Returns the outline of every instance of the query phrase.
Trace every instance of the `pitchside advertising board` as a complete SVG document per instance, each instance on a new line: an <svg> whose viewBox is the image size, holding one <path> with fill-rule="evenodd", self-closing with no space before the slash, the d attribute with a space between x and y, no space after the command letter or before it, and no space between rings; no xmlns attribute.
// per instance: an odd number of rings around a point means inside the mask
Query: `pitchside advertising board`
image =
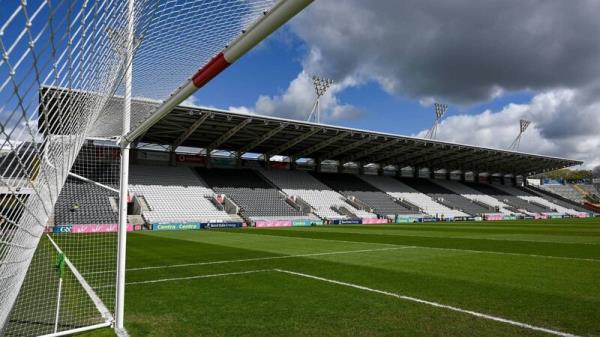
<svg viewBox="0 0 600 337"><path fill-rule="evenodd" d="M152 230L157 231L165 231L186 230L195 230L200 229L202 228L200 223L174 223L172 224L153 224L152 226Z"/></svg>
<svg viewBox="0 0 600 337"><path fill-rule="evenodd" d="M180 223L158 224L152 224L152 230L157 231L166 231L189 230L197 230L205 228L207 229L214 228L235 228L242 227L242 222L221 222L219 223Z"/></svg>
<svg viewBox="0 0 600 337"><path fill-rule="evenodd" d="M292 222L292 226L308 226L319 225L323 225L323 221L321 220L314 220L310 219L306 220L301 219L299 220L293 220Z"/></svg>
<svg viewBox="0 0 600 337"><path fill-rule="evenodd" d="M76 234L83 233L109 233L118 231L118 224L76 224L74 225L56 225L53 229L53 233L57 234L66 233L72 233ZM141 230L141 226L139 225L128 224L127 227L127 231Z"/></svg>
<svg viewBox="0 0 600 337"><path fill-rule="evenodd" d="M332 224L362 224L362 220L358 219L359 220L347 219L343 219L339 220L333 220Z"/></svg>
<svg viewBox="0 0 600 337"><path fill-rule="evenodd" d="M211 223L201 224L202 226L202 228L208 228L206 229L215 228L237 228L242 227L242 223L240 222L224 222L220 223Z"/></svg>
<svg viewBox="0 0 600 337"><path fill-rule="evenodd" d="M451 219L454 221L475 221L475 217L471 216L458 216Z"/></svg>

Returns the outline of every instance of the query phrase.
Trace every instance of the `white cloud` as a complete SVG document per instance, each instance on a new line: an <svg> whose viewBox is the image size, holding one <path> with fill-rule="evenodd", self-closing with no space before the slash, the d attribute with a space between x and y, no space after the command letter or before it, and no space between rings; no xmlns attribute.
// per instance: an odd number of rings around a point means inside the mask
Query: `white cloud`
<svg viewBox="0 0 600 337"><path fill-rule="evenodd" d="M239 112L282 117L300 120L307 120L316 98L311 77L307 72L301 71L295 79L291 81L287 89L282 94L273 96L262 95L258 97L254 107L229 107L231 111ZM341 103L336 95L347 88L358 84L351 80L347 80L341 83L334 83L324 96L320 99L321 121L324 122L334 120L358 118L361 114L361 110L351 105Z"/></svg>
<svg viewBox="0 0 600 337"><path fill-rule="evenodd" d="M234 107L235 110L305 120L314 102L314 93L309 75L316 74L331 77L338 82L323 99L324 121L356 117L361 114L360 109L340 101L339 96L344 90L368 83L376 83L390 95L414 99L426 107L439 100L464 107L474 103L485 103L517 90L535 94L528 104L509 104L499 111L485 111L477 115L453 116L443 121L439 133L440 138L469 144L506 148L518 134L518 119L525 118L534 122L521 141L521 150L531 152L584 160L589 168L600 164L600 138L598 128L600 124L600 46L594 39L600 32L600 23L596 14L600 8L600 1L530 0L481 1L461 0L447 2L435 0L379 1L341 0L316 2L291 22L291 31L306 43L308 52L302 62L303 69L282 93L272 96L260 96L252 107Z"/></svg>
<svg viewBox="0 0 600 337"><path fill-rule="evenodd" d="M596 14L600 8L600 1L528 0L481 1L463 0L446 1L437 0L373 1L355 0L317 1L292 22L292 30L309 45L310 53L303 64L306 71L326 72L337 80L348 78L376 81L387 93L416 99L431 98L465 104L489 100L511 91L530 89L536 91L550 90L562 87L578 88L597 82L600 69L600 47L592 37L600 35L600 22Z"/></svg>
<svg viewBox="0 0 600 337"><path fill-rule="evenodd" d="M194 107L202 107L199 100L196 96L192 95L185 100L181 103L181 106Z"/></svg>
<svg viewBox="0 0 600 337"><path fill-rule="evenodd" d="M573 159L584 160L586 168L592 168L600 164L600 133L596 131L600 122L600 101L589 104L581 104L582 96L576 90L568 89L559 89L537 94L528 104L508 104L499 111L493 111L487 110L475 115L457 115L446 118L441 123L438 130L438 139L466 144L506 149L518 135L519 129L519 120L524 119L533 121L522 137L519 150L525 152L540 153ZM428 130L423 130L416 135L423 138Z"/></svg>

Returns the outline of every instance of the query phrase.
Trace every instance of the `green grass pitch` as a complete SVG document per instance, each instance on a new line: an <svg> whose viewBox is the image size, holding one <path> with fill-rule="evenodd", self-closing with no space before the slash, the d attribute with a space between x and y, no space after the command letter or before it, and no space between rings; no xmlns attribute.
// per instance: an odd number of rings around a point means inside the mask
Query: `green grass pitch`
<svg viewBox="0 0 600 337"><path fill-rule="evenodd" d="M128 234L126 303L126 327L132 336L553 336L552 332L584 336L600 336L600 219L531 221L339 226L161 232L139 232ZM111 336L110 330L92 332L88 336ZM506 319L526 326L491 319ZM546 333L536 328L553 330Z"/></svg>

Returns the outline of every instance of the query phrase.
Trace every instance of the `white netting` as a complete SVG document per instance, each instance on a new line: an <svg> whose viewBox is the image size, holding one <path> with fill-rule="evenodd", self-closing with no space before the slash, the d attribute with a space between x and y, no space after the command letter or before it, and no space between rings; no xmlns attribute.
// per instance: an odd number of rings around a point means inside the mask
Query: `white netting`
<svg viewBox="0 0 600 337"><path fill-rule="evenodd" d="M141 37L142 43L134 58L134 71L133 96L164 100L173 90L198 69L200 64L204 63L213 57L245 29L248 25L259 17L273 5L274 0L252 0L242 1L220 0L202 0L198 1L180 0L162 0L155 9L155 14L161 20L153 20L145 33Z"/></svg>
<svg viewBox="0 0 600 337"><path fill-rule="evenodd" d="M58 332L107 320L98 303L113 311L116 234L45 234L60 216L76 206L81 189L94 191L104 201L115 196L90 182L84 183L68 176L70 171L115 187L115 162L97 155L97 145L81 148L90 136L117 136L114 125L101 131L105 109L115 94L119 94L124 69L126 29L129 18L126 0L52 0L0 1L0 328L0 334L27 335L51 333L56 326L52 314L57 302L57 274L54 265L59 252L64 252L69 262L66 267ZM163 101L181 83L273 5L272 0L136 0L134 14L135 38L137 49L134 59L133 95ZM96 221L113 222L112 214L101 214ZM61 200L67 200L62 211L54 207L59 195Z"/></svg>
<svg viewBox="0 0 600 337"><path fill-rule="evenodd" d="M120 148L106 141L101 145L88 141L82 147L71 169L71 173L92 181L87 181L71 176L67 178L57 199L53 213L48 222L47 231L40 240L5 331L6 336L38 335L67 330L103 323L112 320L112 310L114 306L114 284L116 279L114 262L116 258L118 211L117 212ZM61 252L67 258L62 277L55 266Z"/></svg>

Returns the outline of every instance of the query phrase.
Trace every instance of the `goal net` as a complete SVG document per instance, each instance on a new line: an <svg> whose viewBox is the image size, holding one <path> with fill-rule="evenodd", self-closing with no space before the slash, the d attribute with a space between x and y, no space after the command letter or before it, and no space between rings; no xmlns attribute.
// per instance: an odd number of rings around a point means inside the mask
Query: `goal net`
<svg viewBox="0 0 600 337"><path fill-rule="evenodd" d="M171 99L199 68L210 66L213 59L233 42L238 45L231 63L259 41L255 35L251 45L244 45L243 37L281 3L310 3L306 0L135 0L132 11L125 0L30 0L3 2L0 14L0 184L0 336L57 335L112 325L115 313L119 171L123 130L120 123L124 92L123 77L132 66L132 95L153 103L132 106L132 128L143 122ZM262 38L271 32L257 29ZM128 26L133 25L133 37L129 33ZM212 71L208 76L208 80L218 72ZM192 84L200 86L195 77Z"/></svg>

